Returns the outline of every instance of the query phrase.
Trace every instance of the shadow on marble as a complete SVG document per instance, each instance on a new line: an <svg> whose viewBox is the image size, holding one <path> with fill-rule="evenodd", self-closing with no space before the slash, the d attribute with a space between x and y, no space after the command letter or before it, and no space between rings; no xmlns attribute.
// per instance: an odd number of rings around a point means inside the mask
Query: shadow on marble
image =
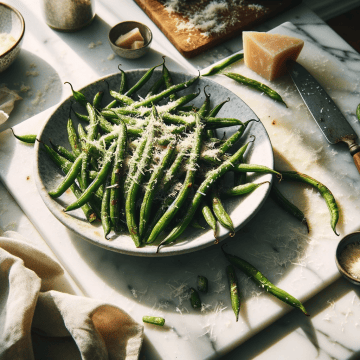
<svg viewBox="0 0 360 360"><path fill-rule="evenodd" d="M304 304L311 317L306 317L299 312L294 310L284 316L258 333L222 358L224 360L233 360L241 358L243 360L250 360L255 358L280 341L290 334L301 328L306 335L308 339L316 349L317 353L321 351L318 339L318 331L314 326L311 319L326 309L338 300L347 294L351 291L355 290L360 299L360 289L346 281L345 279L340 278L304 303ZM359 352L347 360L355 360L359 359Z"/></svg>
<svg viewBox="0 0 360 360"><path fill-rule="evenodd" d="M18 57L15 61L5 72L1 74L0 85L5 84L9 89L17 91L22 98L22 100L16 102L14 109L11 113L9 118L5 123L0 126L0 132L16 125L45 110L56 104L60 101L62 94L62 82L56 70L47 62L33 53L26 50L22 49Z"/></svg>

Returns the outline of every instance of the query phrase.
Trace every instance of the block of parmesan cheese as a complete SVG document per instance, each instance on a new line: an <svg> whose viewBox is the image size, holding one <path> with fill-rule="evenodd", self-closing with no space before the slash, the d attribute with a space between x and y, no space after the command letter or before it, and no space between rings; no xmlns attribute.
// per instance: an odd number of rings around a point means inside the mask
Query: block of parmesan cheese
<svg viewBox="0 0 360 360"><path fill-rule="evenodd" d="M285 74L287 70L286 65L287 60L291 59L295 61L299 55L304 45L304 41L300 39L285 35L264 33L260 32L252 32L243 32L244 57L245 65L266 79L271 81Z"/></svg>
<svg viewBox="0 0 360 360"><path fill-rule="evenodd" d="M134 41L131 46L131 49L138 49L143 47L144 45L144 41Z"/></svg>
<svg viewBox="0 0 360 360"><path fill-rule="evenodd" d="M115 41L115 45L121 47L130 49L132 44L136 41L144 41L144 39L141 34L138 28L136 28L123 35L119 36L119 38Z"/></svg>

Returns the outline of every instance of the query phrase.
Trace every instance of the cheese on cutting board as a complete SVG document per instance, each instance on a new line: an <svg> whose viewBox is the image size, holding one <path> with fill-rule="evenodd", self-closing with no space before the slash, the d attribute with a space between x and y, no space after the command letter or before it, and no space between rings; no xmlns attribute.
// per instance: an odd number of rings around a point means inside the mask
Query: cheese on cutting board
<svg viewBox="0 0 360 360"><path fill-rule="evenodd" d="M304 41L300 39L285 35L264 33L260 32L243 32L244 59L245 65L266 79L271 81L285 74L287 70L286 67L286 62L290 59L296 61L304 45Z"/></svg>
<svg viewBox="0 0 360 360"><path fill-rule="evenodd" d="M136 28L123 35L119 36L119 38L115 41L115 45L119 46L119 47L131 49L133 43L137 41L141 41L144 42L144 39L141 34L138 28Z"/></svg>

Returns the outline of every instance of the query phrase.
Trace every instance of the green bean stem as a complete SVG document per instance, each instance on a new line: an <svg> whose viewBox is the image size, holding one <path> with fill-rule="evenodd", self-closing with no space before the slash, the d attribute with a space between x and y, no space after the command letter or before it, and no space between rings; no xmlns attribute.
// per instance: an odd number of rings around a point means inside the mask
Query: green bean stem
<svg viewBox="0 0 360 360"><path fill-rule="evenodd" d="M333 195L329 189L325 185L313 178L305 174L300 173L295 171L281 171L282 179L288 181L293 181L302 182L310 185L319 191L321 195L324 199L328 207L331 217L331 222L330 220L331 227L336 235L339 236L339 235L336 231L336 225L338 221L339 217L339 210L335 199Z"/></svg>
<svg viewBox="0 0 360 360"><path fill-rule="evenodd" d="M244 55L243 53L239 53L241 54L236 54L230 57L224 61L219 64L212 67L207 73L201 75L204 76L210 76L216 74L222 70L235 62L240 60L243 59Z"/></svg>
<svg viewBox="0 0 360 360"><path fill-rule="evenodd" d="M239 83L246 85L265 94L271 98L282 103L287 107L286 103L285 103L280 95L275 91L269 87L257 81L243 76L239 74L233 73L225 73L224 75L234 80Z"/></svg>
<svg viewBox="0 0 360 360"><path fill-rule="evenodd" d="M165 319L161 317L145 316L143 316L142 320L143 322L159 326L163 326L165 323Z"/></svg>
<svg viewBox="0 0 360 360"><path fill-rule="evenodd" d="M184 218L180 222L167 236L160 244L157 251L159 251L160 247L164 245L168 244L174 241L181 235L188 225L192 219L203 198L207 193L212 184L215 183L222 176L233 167L238 160L245 152L250 142L248 142L243 146L232 156L218 167L210 171L207 176L205 180L200 185Z"/></svg>
<svg viewBox="0 0 360 360"><path fill-rule="evenodd" d="M238 282L234 267L232 265L228 265L226 268L226 272L228 280L230 293L230 297L232 308L234 312L236 319L236 323L238 320L240 309L240 300L239 293Z"/></svg>
<svg viewBox="0 0 360 360"><path fill-rule="evenodd" d="M242 271L257 285L261 288L263 288L268 292L287 304L293 307L300 309L305 315L309 316L309 315L300 301L285 291L277 287L273 284L257 269L252 265L246 261L234 255L228 254L222 249L226 257L230 263L234 266L238 268Z"/></svg>

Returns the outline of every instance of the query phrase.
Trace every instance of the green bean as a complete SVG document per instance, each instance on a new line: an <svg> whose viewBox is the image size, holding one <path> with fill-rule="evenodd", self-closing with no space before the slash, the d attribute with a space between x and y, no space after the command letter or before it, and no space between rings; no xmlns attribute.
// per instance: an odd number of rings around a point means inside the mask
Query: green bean
<svg viewBox="0 0 360 360"><path fill-rule="evenodd" d="M224 196L228 196L230 197L243 195L248 194L252 192L256 189L263 184L267 183L270 184L269 180L264 182L260 183L248 183L239 185L226 190L222 192L223 197Z"/></svg>
<svg viewBox="0 0 360 360"><path fill-rule="evenodd" d="M209 112L208 116L210 117L214 117L218 114L221 109L226 103L230 101L230 98L226 98L228 99L224 101L217 105Z"/></svg>
<svg viewBox="0 0 360 360"><path fill-rule="evenodd" d="M135 103L131 98L125 95L124 95L112 90L110 90L110 95L116 100L122 104L129 105L131 105ZM109 104L107 108L109 108L110 104Z"/></svg>
<svg viewBox="0 0 360 360"><path fill-rule="evenodd" d="M168 70L165 65L165 60L164 58L163 68L162 72L164 80L167 89L173 86L174 84L169 71ZM170 101L174 101L176 98L176 94L171 94L169 97Z"/></svg>
<svg viewBox="0 0 360 360"><path fill-rule="evenodd" d="M319 191L321 195L324 199L328 207L331 217L331 222L330 220L331 227L336 235L340 236L336 231L336 225L338 221L339 217L339 210L335 199L333 195L329 189L325 185L313 178L305 174L300 173L295 171L281 171L282 179L288 181L293 181L302 182L310 185Z"/></svg>
<svg viewBox="0 0 360 360"><path fill-rule="evenodd" d="M214 232L215 244L218 244L219 240L217 237L217 233L218 231L217 226L217 222L213 213L209 206L207 205L205 201L201 204L201 211L205 220L208 224L213 230Z"/></svg>
<svg viewBox="0 0 360 360"><path fill-rule="evenodd" d="M100 91L96 93L93 100L93 106L95 109L99 109L101 108L101 104L104 94L102 91Z"/></svg>
<svg viewBox="0 0 360 360"><path fill-rule="evenodd" d="M142 320L143 322L155 325L162 326L165 324L165 319L161 317L145 316L143 316Z"/></svg>
<svg viewBox="0 0 360 360"><path fill-rule="evenodd" d="M360 103L359 103L356 110L356 114L359 121L360 121Z"/></svg>
<svg viewBox="0 0 360 360"><path fill-rule="evenodd" d="M70 85L73 96L74 99L81 105L85 107L87 106L88 101L84 95L80 92L74 90L71 83L67 82L63 83L65 84L69 84Z"/></svg>
<svg viewBox="0 0 360 360"><path fill-rule="evenodd" d="M188 225L192 219L202 200L202 197L206 195L211 185L214 183L222 176L233 167L235 162L244 154L250 142L249 142L243 146L233 155L229 159L223 163L218 167L210 171L204 181L200 185L184 218L180 222L167 236L159 245L157 251L159 251L160 247L164 245L168 244L174 241L181 235Z"/></svg>
<svg viewBox="0 0 360 360"><path fill-rule="evenodd" d="M105 239L109 239L107 237L111 230L110 211L110 190L108 186L110 182L111 181L107 180L107 185L104 190L102 199L101 208L101 218L102 226L104 231L104 235Z"/></svg>
<svg viewBox="0 0 360 360"><path fill-rule="evenodd" d="M139 236L142 237L146 228L148 221L150 217L155 192L158 187L159 180L162 178L163 173L165 169L169 164L173 156L175 149L175 142L172 142L168 147L162 159L153 171L149 181L147 187L140 210L139 229Z"/></svg>
<svg viewBox="0 0 360 360"><path fill-rule="evenodd" d="M149 90L145 98L149 98L149 97L154 95L157 94L161 87L164 83L165 81L163 76L161 76L152 86Z"/></svg>
<svg viewBox="0 0 360 360"><path fill-rule="evenodd" d="M80 155L81 151L81 147L79 143L75 128L71 119L70 117L68 120L67 126L67 130L69 142L70 145L74 154L76 157Z"/></svg>
<svg viewBox="0 0 360 360"><path fill-rule="evenodd" d="M230 57L224 61L219 64L212 67L206 74L202 74L202 76L210 76L216 74L222 70L223 69L235 62L240 60L243 59L244 55L243 53L239 53L241 54L236 54Z"/></svg>
<svg viewBox="0 0 360 360"><path fill-rule="evenodd" d="M71 163L66 159L60 155L55 152L55 151L45 144L43 144L45 149L47 153L56 165L60 168L61 168L65 175L67 174L71 167ZM90 223L96 220L97 217L91 205L87 204L84 204L81 208L84 213L85 216ZM81 196L81 191L75 183L73 183L70 187L71 190L77 198Z"/></svg>
<svg viewBox="0 0 360 360"><path fill-rule="evenodd" d="M208 279L204 276L198 275L197 280L197 289L202 292L207 293L208 291Z"/></svg>
<svg viewBox="0 0 360 360"><path fill-rule="evenodd" d="M119 90L119 94L125 94L125 93L127 90L127 86L128 86L127 82L127 78L126 74L123 70L118 67L121 73L121 77Z"/></svg>
<svg viewBox="0 0 360 360"><path fill-rule="evenodd" d="M68 160L72 162L74 162L76 158L76 156L71 152L64 147L60 145L54 144L50 139L50 143L53 149L59 154Z"/></svg>
<svg viewBox="0 0 360 360"><path fill-rule="evenodd" d="M147 140L146 136L141 137L141 141L131 159L129 165L127 176L125 180L124 188L124 192L125 198L129 188L131 181L134 176L136 172L136 167L142 156L145 147L147 142Z"/></svg>
<svg viewBox="0 0 360 360"><path fill-rule="evenodd" d="M204 88L205 100L200 108L197 113L201 117L206 117L208 114L210 110L210 99L211 95L206 93L206 91L205 91L207 84Z"/></svg>
<svg viewBox="0 0 360 360"><path fill-rule="evenodd" d="M199 109L196 107L192 105L187 105L189 106L183 106L178 108L178 111L180 115L181 113L182 112L187 112L185 113L192 112L197 112Z"/></svg>
<svg viewBox="0 0 360 360"><path fill-rule="evenodd" d="M217 219L221 225L230 231L229 235L230 237L234 237L235 235L235 231L233 223L230 217L226 211L224 207L218 194L218 192L213 185L211 194L212 204L212 209Z"/></svg>
<svg viewBox="0 0 360 360"><path fill-rule="evenodd" d="M233 118L223 118L209 117L205 117L201 119L204 122L206 129L215 129L225 127L243 125L243 122L237 119Z"/></svg>
<svg viewBox="0 0 360 360"><path fill-rule="evenodd" d="M148 98L134 104L133 107L134 109L149 105L155 102L157 102L166 97L172 94L191 86L197 79L198 81L198 77L195 77L183 83L175 85L165 90L158 94L151 96Z"/></svg>
<svg viewBox="0 0 360 360"><path fill-rule="evenodd" d="M233 73L225 73L224 75L234 80L239 83L246 85L259 91L262 92L271 98L282 103L287 107L286 103L285 103L280 95L269 87L257 81L243 76L239 74Z"/></svg>
<svg viewBox="0 0 360 360"><path fill-rule="evenodd" d="M119 133L117 143L117 147L115 153L113 169L112 171L110 184L112 187L110 191L110 217L113 228L117 231L119 218L120 208L119 199L120 201L120 194L123 190L123 181L119 181L123 178L125 166L124 162L126 154L127 140L127 133L126 126L123 122L119 127Z"/></svg>
<svg viewBox="0 0 360 360"><path fill-rule="evenodd" d="M245 172L234 172L234 186L243 185L246 183L247 173ZM239 161L239 163L243 163L244 162L244 158L242 157Z"/></svg>
<svg viewBox="0 0 360 360"><path fill-rule="evenodd" d="M245 172L264 173L269 173L274 174L281 179L283 175L279 172L263 165L251 164L239 163L241 164L236 164L233 169L234 172L240 172L238 173Z"/></svg>
<svg viewBox="0 0 360 360"><path fill-rule="evenodd" d="M23 142L31 144L34 144L36 140L37 135L15 135L15 134L12 128L10 128L13 133L14 137Z"/></svg>
<svg viewBox="0 0 360 360"><path fill-rule="evenodd" d="M97 176L86 189L83 193L82 196L73 203L66 207L65 212L71 211L76 209L80 207L90 199L95 191L96 191L105 180L108 174L108 172L111 166L111 162L116 145L116 142L114 142L106 153L102 167ZM82 156L81 155L78 159Z"/></svg>
<svg viewBox="0 0 360 360"><path fill-rule="evenodd" d="M199 229L205 230L205 226L204 228L198 221L199 220L194 217L190 225L191 226L194 228Z"/></svg>
<svg viewBox="0 0 360 360"><path fill-rule="evenodd" d="M199 295L195 289L194 288L190 288L190 300L191 306L195 309L201 309L201 301Z"/></svg>
<svg viewBox="0 0 360 360"><path fill-rule="evenodd" d="M154 142L155 128L154 123L157 119L155 112L155 107L153 107L154 113L149 124L147 131L147 136L146 143L140 162L138 163L136 172L134 176L130 181L125 204L126 220L129 232L131 237L134 242L135 246L138 247L141 245L141 241L139 233L139 228L136 221L136 202L138 190L144 176L144 173L152 160L152 156L154 148Z"/></svg>
<svg viewBox="0 0 360 360"><path fill-rule="evenodd" d="M200 122L200 118L197 114L195 115L197 124L194 131L194 136L193 145L187 165L187 170L185 179L181 189L179 193L174 201L154 227L149 237L146 241L148 243L152 243L157 237L160 233L170 222L184 202L188 196L194 181L196 170L196 165L200 154L201 144L202 127Z"/></svg>
<svg viewBox="0 0 360 360"><path fill-rule="evenodd" d="M236 132L231 136L225 142L219 149L220 156L221 155L222 155L228 151L241 137L245 131L249 123L253 121L260 121L256 119L250 119L241 125L237 132Z"/></svg>
<svg viewBox="0 0 360 360"><path fill-rule="evenodd" d="M306 227L309 234L309 227L306 219L302 211L299 209L284 196L275 185L273 185L270 194L271 198L287 212L302 222Z"/></svg>
<svg viewBox="0 0 360 360"><path fill-rule="evenodd" d="M230 263L241 270L256 284L260 287L265 289L268 292L289 305L299 309L306 315L309 316L301 302L294 297L289 294L285 291L277 287L273 284L257 269L252 265L246 261L234 255L228 254L222 249L226 257Z"/></svg>
<svg viewBox="0 0 360 360"><path fill-rule="evenodd" d="M161 65L163 64L159 64L149 69L137 83L130 89L124 94L129 97L132 95L142 87L151 77L155 69Z"/></svg>
<svg viewBox="0 0 360 360"><path fill-rule="evenodd" d="M75 180L77 176L80 171L83 158L83 154L77 158L64 178L55 190L49 192L49 194L52 198L56 198L62 195L72 184Z"/></svg>
<svg viewBox="0 0 360 360"><path fill-rule="evenodd" d="M234 312L236 319L236 323L238 320L240 309L240 302L239 293L238 282L234 267L232 265L228 265L226 268L226 272L229 284L230 296L232 308Z"/></svg>

